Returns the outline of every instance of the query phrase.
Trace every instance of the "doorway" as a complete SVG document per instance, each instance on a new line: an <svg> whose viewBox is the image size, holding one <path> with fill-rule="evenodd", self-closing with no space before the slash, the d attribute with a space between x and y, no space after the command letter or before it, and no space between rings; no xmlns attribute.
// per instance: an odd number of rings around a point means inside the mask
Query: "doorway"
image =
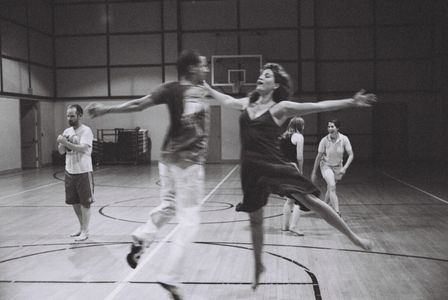
<svg viewBox="0 0 448 300"><path fill-rule="evenodd" d="M40 167L40 138L39 102L31 100L25 100L21 99L20 102L20 108L21 140L21 153L22 169L32 169Z"/></svg>

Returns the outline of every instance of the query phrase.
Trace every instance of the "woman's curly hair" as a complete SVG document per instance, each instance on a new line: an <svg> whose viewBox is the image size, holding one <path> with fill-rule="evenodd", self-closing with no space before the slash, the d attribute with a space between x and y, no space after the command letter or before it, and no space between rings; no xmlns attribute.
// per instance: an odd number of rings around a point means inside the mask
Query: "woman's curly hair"
<svg viewBox="0 0 448 300"><path fill-rule="evenodd" d="M289 75L280 64L274 63L267 63L263 66L262 71L269 69L273 72L274 76L275 83L279 84L278 88L274 90L273 95L273 100L277 103L286 100L288 100L292 93L292 83L291 79ZM258 100L260 93L254 90L249 96L250 102L252 103Z"/></svg>

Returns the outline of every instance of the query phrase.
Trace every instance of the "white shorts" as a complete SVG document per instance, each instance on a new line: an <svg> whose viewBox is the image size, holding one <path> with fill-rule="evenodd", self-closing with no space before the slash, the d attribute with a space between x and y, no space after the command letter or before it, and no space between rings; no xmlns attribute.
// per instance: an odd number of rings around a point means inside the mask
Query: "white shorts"
<svg viewBox="0 0 448 300"><path fill-rule="evenodd" d="M320 165L321 173L324 178L325 179L329 174L331 177L331 173L330 175L329 172L333 173L334 179L334 180L338 181L341 180L344 174L341 172L342 168L342 165L334 166L330 166L326 164L323 162L321 162Z"/></svg>

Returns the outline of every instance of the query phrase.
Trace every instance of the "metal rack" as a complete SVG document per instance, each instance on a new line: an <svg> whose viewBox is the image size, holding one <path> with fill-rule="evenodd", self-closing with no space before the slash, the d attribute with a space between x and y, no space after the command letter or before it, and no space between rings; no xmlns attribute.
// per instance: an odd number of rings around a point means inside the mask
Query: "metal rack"
<svg viewBox="0 0 448 300"><path fill-rule="evenodd" d="M132 164L136 165L140 163L146 163L151 161L151 141L148 130L138 128L132 129L117 128L113 129L97 129L97 139L94 143L93 148L93 158L96 165L103 164Z"/></svg>

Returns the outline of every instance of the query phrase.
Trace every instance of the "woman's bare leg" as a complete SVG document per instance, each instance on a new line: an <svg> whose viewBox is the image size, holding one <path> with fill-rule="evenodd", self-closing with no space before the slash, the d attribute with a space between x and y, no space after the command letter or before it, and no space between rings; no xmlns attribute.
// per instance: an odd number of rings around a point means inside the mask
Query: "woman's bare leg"
<svg viewBox="0 0 448 300"><path fill-rule="evenodd" d="M370 240L366 239L360 237L352 231L342 218L340 218L336 212L328 205L312 194L308 194L303 197L302 198L300 194L295 196L302 201L305 206L319 214L323 219L338 230L345 235L356 245L364 249L369 250L372 248L373 244Z"/></svg>
<svg viewBox="0 0 448 300"><path fill-rule="evenodd" d="M281 230L284 231L288 231L290 223L292 211L294 206L294 200L288 198L287 197L284 205L283 208L282 225Z"/></svg>
<svg viewBox="0 0 448 300"><path fill-rule="evenodd" d="M338 198L336 192L336 183L335 176L333 170L332 170L328 168L323 171L321 169L322 176L324 179L327 185L327 191L325 197L325 202L331 206L335 211L339 213L339 203Z"/></svg>
<svg viewBox="0 0 448 300"><path fill-rule="evenodd" d="M252 285L252 289L255 290L258 286L261 273L263 273L265 269L262 262L262 255L264 229L263 228L263 208L261 208L256 211L249 213L251 229L251 234L252 238L255 267L254 281Z"/></svg>
<svg viewBox="0 0 448 300"><path fill-rule="evenodd" d="M331 203L328 188L325 194L324 202L329 205L331 206Z"/></svg>
<svg viewBox="0 0 448 300"><path fill-rule="evenodd" d="M300 211L300 206L298 205L294 205L292 214L291 219L290 231L298 236L304 236L304 234L299 228L298 224L300 217L301 212Z"/></svg>

